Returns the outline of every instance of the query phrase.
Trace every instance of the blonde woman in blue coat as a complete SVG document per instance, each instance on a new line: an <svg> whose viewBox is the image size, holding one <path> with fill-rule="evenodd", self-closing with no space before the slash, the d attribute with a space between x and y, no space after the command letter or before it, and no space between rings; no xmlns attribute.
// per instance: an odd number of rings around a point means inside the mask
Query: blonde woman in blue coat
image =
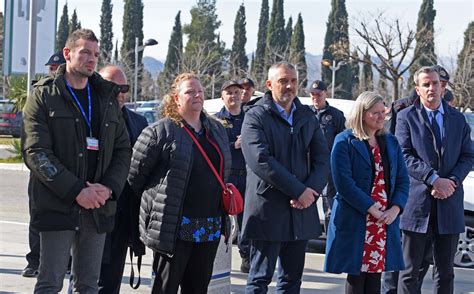
<svg viewBox="0 0 474 294"><path fill-rule="evenodd" d="M381 273L387 271L397 271L404 268L403 256L400 241L399 216L407 202L409 182L406 168L397 139L384 129L385 109L382 97L374 92L363 92L357 99L347 123L348 129L336 136L331 156L332 173L337 193L334 202L328 232L325 266L325 271L333 273L347 273L346 293L380 293Z"/></svg>

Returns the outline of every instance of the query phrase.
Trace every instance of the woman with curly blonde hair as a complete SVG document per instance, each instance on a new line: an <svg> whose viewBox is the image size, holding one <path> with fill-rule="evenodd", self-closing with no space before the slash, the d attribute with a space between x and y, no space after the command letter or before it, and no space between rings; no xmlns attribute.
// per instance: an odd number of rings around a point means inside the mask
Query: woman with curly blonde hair
<svg viewBox="0 0 474 294"><path fill-rule="evenodd" d="M134 147L130 172L128 181L135 193L141 197L141 204L139 225L141 240L154 251L153 269L155 273L152 293L176 293L180 286L182 293L206 293L213 269L213 264L222 231L226 228L226 219L222 206L221 196L222 190L217 179L191 137L192 136L199 142L216 170L223 176L225 182L230 172L231 158L226 131L220 123L210 117L203 111L204 91L198 77L191 73L184 73L176 76L169 93L164 97L163 118L143 131Z"/></svg>

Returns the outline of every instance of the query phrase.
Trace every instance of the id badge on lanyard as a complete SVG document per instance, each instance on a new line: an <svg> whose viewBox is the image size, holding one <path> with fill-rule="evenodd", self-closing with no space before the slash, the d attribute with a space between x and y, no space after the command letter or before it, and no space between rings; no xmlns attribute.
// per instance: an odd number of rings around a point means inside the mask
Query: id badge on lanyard
<svg viewBox="0 0 474 294"><path fill-rule="evenodd" d="M87 83L88 104L89 116L87 117L83 108L80 102L77 98L74 92L66 80L66 84L77 104L89 128L89 135L86 139L86 148L89 150L99 151L99 141L98 139L93 137L92 133L92 129L91 125L92 121L92 113L91 100L89 83Z"/></svg>

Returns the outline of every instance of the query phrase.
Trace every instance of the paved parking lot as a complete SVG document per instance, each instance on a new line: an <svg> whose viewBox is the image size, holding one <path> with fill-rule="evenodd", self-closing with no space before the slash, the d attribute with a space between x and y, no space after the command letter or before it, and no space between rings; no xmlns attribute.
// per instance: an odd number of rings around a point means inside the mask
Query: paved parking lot
<svg viewBox="0 0 474 294"><path fill-rule="evenodd" d="M28 232L28 205L26 191L28 175L28 171L18 171L10 166L10 170L4 170L0 164L0 221L0 294L7 293L32 293L35 279L21 277L20 273L26 264L24 256L28 251L28 242L27 238ZM329 274L322 272L324 255L315 253L307 253L301 293L344 293L344 286L345 276ZM151 261L151 255L149 251L143 260L142 271L142 286L137 290L132 290L127 283L130 272L130 263L126 264L125 276L122 282L122 293L150 293ZM231 284L232 293L243 293L247 276L239 271L240 261L237 248L233 246L232 251L232 261ZM455 293L474 293L474 269L456 269ZM429 272L423 288L423 293L432 293L432 283ZM270 293L275 293L274 282L270 287ZM67 286L67 280L65 280L65 289ZM64 289L62 293L67 293Z"/></svg>

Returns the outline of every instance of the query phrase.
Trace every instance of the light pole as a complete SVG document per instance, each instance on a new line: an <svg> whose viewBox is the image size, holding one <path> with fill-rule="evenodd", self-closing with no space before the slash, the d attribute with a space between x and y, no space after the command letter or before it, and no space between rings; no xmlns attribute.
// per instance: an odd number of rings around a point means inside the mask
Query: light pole
<svg viewBox="0 0 474 294"><path fill-rule="evenodd" d="M137 36L135 39L135 54L134 75L134 81L133 102L136 103L137 101L137 94L138 74L138 55L140 51L143 51L146 46L153 46L158 44L158 42L154 39L150 39L146 40L143 46L139 46L138 43L139 41Z"/></svg>
<svg viewBox="0 0 474 294"><path fill-rule="evenodd" d="M341 68L340 67L346 63L345 61L340 61L336 63L336 61L334 60L332 60L332 64L331 65L331 61L327 59L323 59L320 63L324 66L330 67L328 68L332 70L332 79L331 88L332 86L331 93L332 98L334 98L335 84L335 75L337 70Z"/></svg>

